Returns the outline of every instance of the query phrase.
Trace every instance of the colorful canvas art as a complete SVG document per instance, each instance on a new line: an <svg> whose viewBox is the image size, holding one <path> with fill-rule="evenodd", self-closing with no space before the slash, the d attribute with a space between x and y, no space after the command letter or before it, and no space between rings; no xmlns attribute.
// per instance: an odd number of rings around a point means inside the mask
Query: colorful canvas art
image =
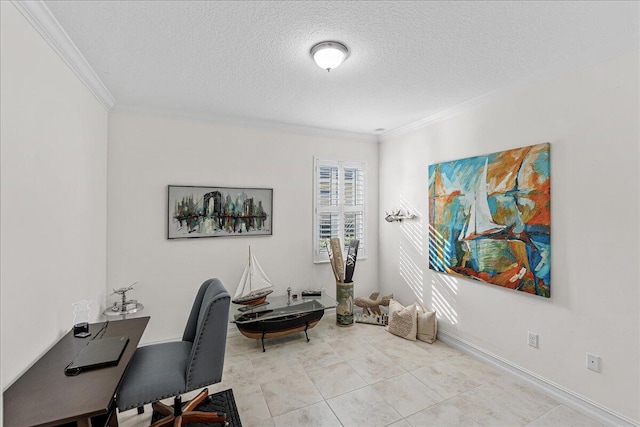
<svg viewBox="0 0 640 427"><path fill-rule="evenodd" d="M546 143L480 156L429 165L429 267L433 270L550 298L550 143Z"/></svg>

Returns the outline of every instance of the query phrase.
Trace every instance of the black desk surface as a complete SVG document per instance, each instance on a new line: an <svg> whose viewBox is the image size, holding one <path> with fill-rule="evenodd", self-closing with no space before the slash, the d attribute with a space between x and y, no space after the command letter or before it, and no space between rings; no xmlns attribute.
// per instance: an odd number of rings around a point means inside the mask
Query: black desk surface
<svg viewBox="0 0 640 427"><path fill-rule="evenodd" d="M149 317L121 320L110 320L103 337L127 335L130 340L120 360L118 365L83 372L76 376L66 376L63 369L73 360L76 355L100 329L103 323L90 324L91 337L83 339L74 337L71 331L62 338L10 387L3 393L3 417L5 426L49 426L86 418L108 412L116 390L127 366L136 350L137 346L149 320Z"/></svg>

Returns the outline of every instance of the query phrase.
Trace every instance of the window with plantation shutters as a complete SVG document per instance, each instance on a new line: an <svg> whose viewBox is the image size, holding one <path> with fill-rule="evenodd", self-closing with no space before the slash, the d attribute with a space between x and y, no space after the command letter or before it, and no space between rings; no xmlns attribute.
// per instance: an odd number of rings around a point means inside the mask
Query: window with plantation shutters
<svg viewBox="0 0 640 427"><path fill-rule="evenodd" d="M328 256L326 248L326 240L338 236L344 247L345 254L351 239L360 239L358 254L358 259L366 257L365 221L365 162L354 162L314 159L314 262L328 261Z"/></svg>

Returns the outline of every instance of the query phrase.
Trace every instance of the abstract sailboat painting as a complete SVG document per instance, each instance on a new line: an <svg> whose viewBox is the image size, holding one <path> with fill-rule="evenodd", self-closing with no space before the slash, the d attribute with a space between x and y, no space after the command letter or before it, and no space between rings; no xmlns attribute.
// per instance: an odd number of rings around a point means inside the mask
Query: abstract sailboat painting
<svg viewBox="0 0 640 427"><path fill-rule="evenodd" d="M436 164L429 166L429 267L433 270L550 298L550 143L545 143L495 153Z"/></svg>

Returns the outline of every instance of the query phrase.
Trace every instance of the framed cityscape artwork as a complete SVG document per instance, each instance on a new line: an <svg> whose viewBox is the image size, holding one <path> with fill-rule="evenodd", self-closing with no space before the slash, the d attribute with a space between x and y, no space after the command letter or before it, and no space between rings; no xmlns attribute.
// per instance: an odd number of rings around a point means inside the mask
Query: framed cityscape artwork
<svg viewBox="0 0 640 427"><path fill-rule="evenodd" d="M259 188L209 187L168 185L168 239L211 237L272 235L273 189Z"/></svg>
<svg viewBox="0 0 640 427"><path fill-rule="evenodd" d="M429 172L429 268L436 271L471 279L545 297L550 297L551 258L550 237L550 143L544 143L500 152L430 165Z"/></svg>

